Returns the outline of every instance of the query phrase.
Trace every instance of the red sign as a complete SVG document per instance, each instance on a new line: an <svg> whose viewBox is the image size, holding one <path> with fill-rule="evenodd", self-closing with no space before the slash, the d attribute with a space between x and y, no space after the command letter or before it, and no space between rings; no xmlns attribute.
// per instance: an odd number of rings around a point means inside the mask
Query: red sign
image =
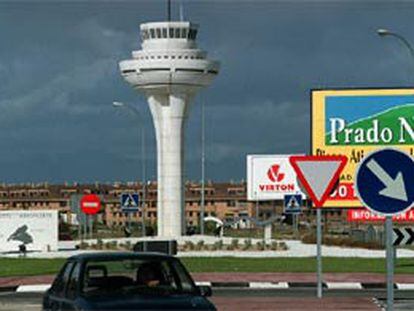
<svg viewBox="0 0 414 311"><path fill-rule="evenodd" d="M281 182L284 178L285 174L281 172L280 171L280 165L278 164L274 164L268 169L267 174L270 181L275 182Z"/></svg>
<svg viewBox="0 0 414 311"><path fill-rule="evenodd" d="M329 200L342 201L356 200L357 199L354 188L354 184L350 182L340 182L338 186L329 196Z"/></svg>
<svg viewBox="0 0 414 311"><path fill-rule="evenodd" d="M347 220L350 222L381 222L385 221L385 216L380 215L372 213L372 212L366 209L350 209L348 210L347 211ZM414 220L414 209L407 210L408 211L392 217L393 221L398 222L413 222Z"/></svg>
<svg viewBox="0 0 414 311"><path fill-rule="evenodd" d="M100 199L97 195L93 194L87 194L89 195L85 195L81 198L80 205L83 212L88 215L93 215L97 213L98 213L101 208L101 204Z"/></svg>
<svg viewBox="0 0 414 311"><path fill-rule="evenodd" d="M290 162L296 173L302 185L305 189L316 207L322 207L325 201L328 199L329 195L337 183L341 173L347 162L347 157L339 155L340 156L292 156L289 158Z"/></svg>

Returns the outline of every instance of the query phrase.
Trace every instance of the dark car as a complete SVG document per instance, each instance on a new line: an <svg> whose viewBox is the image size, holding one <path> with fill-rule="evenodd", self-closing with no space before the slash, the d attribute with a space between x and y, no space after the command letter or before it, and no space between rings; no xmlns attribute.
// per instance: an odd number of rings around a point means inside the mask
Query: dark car
<svg viewBox="0 0 414 311"><path fill-rule="evenodd" d="M155 253L113 252L108 253L93 253L77 255L69 258L55 279L51 287L45 294L43 300L43 310L50 310L191 310L216 310L215 306L205 298L212 295L211 287L203 286L197 287L188 272L178 259L171 256Z"/></svg>

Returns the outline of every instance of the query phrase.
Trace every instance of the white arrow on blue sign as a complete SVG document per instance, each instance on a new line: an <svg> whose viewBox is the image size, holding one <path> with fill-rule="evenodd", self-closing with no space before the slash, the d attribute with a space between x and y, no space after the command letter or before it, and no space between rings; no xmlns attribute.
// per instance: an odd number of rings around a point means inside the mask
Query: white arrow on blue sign
<svg viewBox="0 0 414 311"><path fill-rule="evenodd" d="M369 154L360 164L356 172L355 183L357 195L367 208L376 213L387 215L393 215L401 213L411 207L414 203L414 161L412 157L404 152L390 148L385 148Z"/></svg>
<svg viewBox="0 0 414 311"><path fill-rule="evenodd" d="M121 196L121 208L122 212L137 212L139 208L139 195L136 193L123 193Z"/></svg>

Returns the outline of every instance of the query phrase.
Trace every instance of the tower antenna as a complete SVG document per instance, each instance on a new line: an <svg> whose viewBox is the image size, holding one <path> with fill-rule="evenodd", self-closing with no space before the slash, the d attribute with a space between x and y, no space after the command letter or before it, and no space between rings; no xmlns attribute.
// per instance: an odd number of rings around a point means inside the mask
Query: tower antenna
<svg viewBox="0 0 414 311"><path fill-rule="evenodd" d="M167 0L167 19L169 23L171 20L171 0Z"/></svg>
<svg viewBox="0 0 414 311"><path fill-rule="evenodd" d="M184 21L184 12L183 3L184 2L180 1L180 21Z"/></svg>

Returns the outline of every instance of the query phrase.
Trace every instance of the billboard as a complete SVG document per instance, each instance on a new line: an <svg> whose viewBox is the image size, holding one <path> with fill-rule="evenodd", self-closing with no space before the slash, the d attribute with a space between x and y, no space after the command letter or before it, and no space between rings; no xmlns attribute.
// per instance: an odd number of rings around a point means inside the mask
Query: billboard
<svg viewBox="0 0 414 311"><path fill-rule="evenodd" d="M326 207L361 207L362 203L358 199L354 190L354 176L356 167L366 154L376 149L384 147L393 147L412 154L414 153L414 89L349 89L345 90L313 90L311 96L311 134L312 155L344 155L348 157L348 162L341 176L338 187L331 195L325 204Z"/></svg>
<svg viewBox="0 0 414 311"><path fill-rule="evenodd" d="M289 159L290 155L247 155L247 198L252 201L281 200L288 194L301 194L304 199L305 197L298 185L296 173L290 164Z"/></svg>
<svg viewBox="0 0 414 311"><path fill-rule="evenodd" d="M382 215L372 213L372 212L367 209L347 209L347 221L350 222L385 222L386 217ZM414 210L411 209L407 211L399 214L392 216L393 222L414 222Z"/></svg>
<svg viewBox="0 0 414 311"><path fill-rule="evenodd" d="M25 244L27 251L45 251L49 250L56 251L58 248L58 212L49 210L38 210L34 211L0 211L0 251L18 251L20 245Z"/></svg>

